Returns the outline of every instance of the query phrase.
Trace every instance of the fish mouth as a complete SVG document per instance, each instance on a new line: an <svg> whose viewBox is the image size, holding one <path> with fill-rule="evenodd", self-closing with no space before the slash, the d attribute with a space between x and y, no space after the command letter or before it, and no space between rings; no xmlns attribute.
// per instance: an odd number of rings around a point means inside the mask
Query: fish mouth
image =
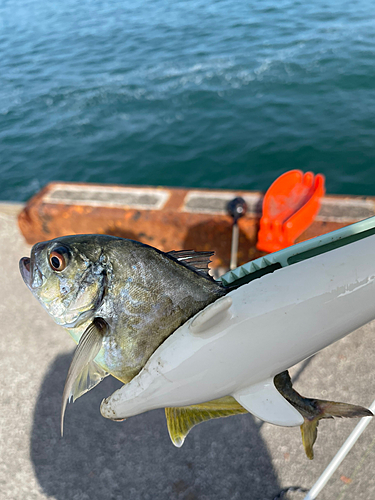
<svg viewBox="0 0 375 500"><path fill-rule="evenodd" d="M26 285L30 288L31 288L31 270L30 266L31 262L31 259L27 257L24 257L20 259L19 263L19 267L21 275Z"/></svg>
<svg viewBox="0 0 375 500"><path fill-rule="evenodd" d="M25 283L32 292L35 289L40 287L44 279L44 276L39 267L37 262L40 255L41 251L43 251L49 242L42 242L34 245L34 246L31 250L30 258L26 257L21 258L19 262L19 267L21 275Z"/></svg>

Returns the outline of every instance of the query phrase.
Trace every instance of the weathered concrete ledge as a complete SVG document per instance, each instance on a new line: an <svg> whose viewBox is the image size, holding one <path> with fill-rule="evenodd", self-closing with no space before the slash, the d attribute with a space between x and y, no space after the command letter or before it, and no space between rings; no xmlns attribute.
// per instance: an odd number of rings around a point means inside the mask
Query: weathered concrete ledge
<svg viewBox="0 0 375 500"><path fill-rule="evenodd" d="M239 231L239 244L238 263L243 264L265 254L256 249L262 207L263 193L250 191L238 191L158 187L108 185L54 182L47 185L29 201L19 215L18 220L21 231L29 244L70 234L108 234L137 240L156 247L164 251L187 249L215 251L212 266L216 268L229 268L231 247L232 219L227 210L228 202L239 196L243 197L247 205L247 213L238 221ZM375 198L371 197L337 196L327 195L322 200L320 212L311 225L298 237L297 243L340 228L344 226L375 215Z"/></svg>

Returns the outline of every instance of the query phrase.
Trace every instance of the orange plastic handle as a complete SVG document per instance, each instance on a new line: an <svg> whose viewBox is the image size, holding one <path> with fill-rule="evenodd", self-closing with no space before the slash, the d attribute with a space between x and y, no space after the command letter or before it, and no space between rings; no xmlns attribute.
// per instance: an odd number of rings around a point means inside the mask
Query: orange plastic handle
<svg viewBox="0 0 375 500"><path fill-rule="evenodd" d="M291 170L281 175L270 187L265 195L263 202L263 214L260 221L257 248L262 251L271 252L293 245L296 239L312 223L319 211L321 199L325 193L325 177L321 174L315 175L311 172L304 173L299 170Z"/></svg>

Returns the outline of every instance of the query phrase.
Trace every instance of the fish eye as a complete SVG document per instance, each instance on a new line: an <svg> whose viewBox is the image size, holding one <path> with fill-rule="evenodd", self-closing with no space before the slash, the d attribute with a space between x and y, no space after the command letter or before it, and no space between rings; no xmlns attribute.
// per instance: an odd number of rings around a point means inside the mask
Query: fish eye
<svg viewBox="0 0 375 500"><path fill-rule="evenodd" d="M62 271L66 268L67 264L67 249L64 247L60 247L55 249L50 253L49 258L49 262L50 266L53 270L58 272Z"/></svg>

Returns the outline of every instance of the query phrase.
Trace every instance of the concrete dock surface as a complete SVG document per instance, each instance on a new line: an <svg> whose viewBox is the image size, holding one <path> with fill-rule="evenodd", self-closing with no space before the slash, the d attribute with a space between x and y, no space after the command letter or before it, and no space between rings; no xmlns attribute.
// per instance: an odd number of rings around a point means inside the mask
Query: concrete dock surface
<svg viewBox="0 0 375 500"><path fill-rule="evenodd" d="M311 488L357 423L356 419L325 420L320 423L313 462L304 455L299 428L283 428L264 423L248 414L216 420L199 425L193 429L180 449L175 448L169 439L163 410L157 410L120 422L111 422L102 417L99 410L100 401L121 385L110 376L93 390L68 406L65 418L65 437L60 437L60 409L63 387L75 345L69 335L48 316L23 283L18 268L18 259L31 253L18 229L16 217L21 207L17 205L0 204L0 308L1 328L0 337L2 378L0 405L0 500L123 500L243 500L304 499L301 490L282 492L289 487ZM375 398L375 322L365 326L292 369L296 389L305 396L340 401L368 406ZM375 421L371 423L318 498L322 500L367 500L375 497Z"/></svg>

